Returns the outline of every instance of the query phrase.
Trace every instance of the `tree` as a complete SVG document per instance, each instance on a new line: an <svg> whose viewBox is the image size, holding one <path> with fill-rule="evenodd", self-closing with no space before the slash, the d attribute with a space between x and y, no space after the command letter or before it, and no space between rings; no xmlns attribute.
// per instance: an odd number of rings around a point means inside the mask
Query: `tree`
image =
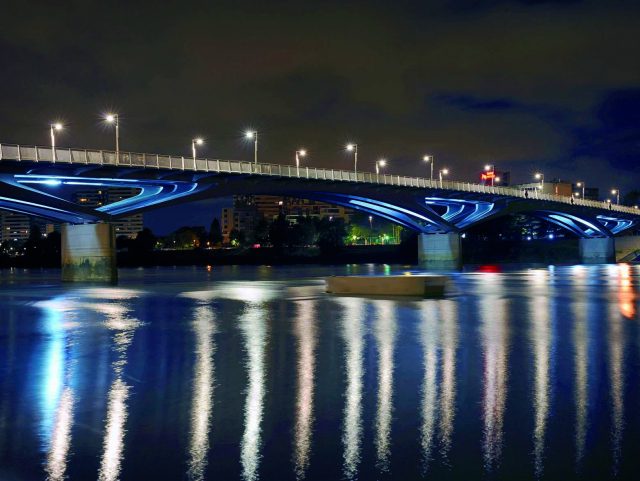
<svg viewBox="0 0 640 481"><path fill-rule="evenodd" d="M141 253L145 253L153 251L157 240L155 235L153 233L149 228L145 228L138 233L136 238L133 242L133 246L136 251Z"/></svg>
<svg viewBox="0 0 640 481"><path fill-rule="evenodd" d="M343 219L340 218L331 220L324 218L319 221L317 226L318 232L318 246L323 253L335 251L341 249L344 245L344 239L347 233Z"/></svg>
<svg viewBox="0 0 640 481"><path fill-rule="evenodd" d="M272 245L276 248L281 248L288 242L289 238L289 227L287 222L285 216L281 213L272 223L269 229L269 238Z"/></svg>
<svg viewBox="0 0 640 481"><path fill-rule="evenodd" d="M244 232L240 231L237 229L233 229L230 233L230 243L234 246L239 246L244 245L245 241L245 236Z"/></svg>
<svg viewBox="0 0 640 481"><path fill-rule="evenodd" d="M211 245L220 245L223 240L220 223L218 218L214 218L212 222L210 227L209 238Z"/></svg>
<svg viewBox="0 0 640 481"><path fill-rule="evenodd" d="M257 223L254 229L254 238L255 242L262 245L265 244L269 244L270 240L269 236L270 226L268 221L262 217Z"/></svg>

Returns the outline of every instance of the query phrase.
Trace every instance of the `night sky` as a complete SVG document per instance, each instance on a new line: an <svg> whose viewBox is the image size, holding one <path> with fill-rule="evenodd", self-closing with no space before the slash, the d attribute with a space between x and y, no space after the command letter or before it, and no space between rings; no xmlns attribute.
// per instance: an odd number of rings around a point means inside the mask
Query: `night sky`
<svg viewBox="0 0 640 481"><path fill-rule="evenodd" d="M436 167L450 167L452 179L474 181L487 161L512 172L512 182L529 181L536 170L544 170L546 179L582 180L605 191L617 186L624 192L638 187L640 176L640 1L449 1L247 2L117 2L3 2L0 35L0 142L48 145L48 123L60 118L68 128L58 138L59 146L113 149L113 132L100 121L101 113L112 110L121 115L121 150L189 155L191 138L199 134L207 140L200 153L210 158L253 159L252 145L243 140L243 131L250 126L260 131L260 162L292 163L296 147L307 147L310 165L352 169L352 161L342 148L347 141L358 142L360 169L372 171L375 158L386 157L390 173L426 175L428 166L419 160L426 152L436 155ZM183 224L208 225L220 203L202 203L146 213L147 224L162 234Z"/></svg>

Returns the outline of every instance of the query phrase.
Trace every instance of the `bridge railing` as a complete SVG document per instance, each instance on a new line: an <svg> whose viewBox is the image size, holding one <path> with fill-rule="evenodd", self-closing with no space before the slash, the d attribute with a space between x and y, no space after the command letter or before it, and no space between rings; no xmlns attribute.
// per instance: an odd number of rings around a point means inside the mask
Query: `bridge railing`
<svg viewBox="0 0 640 481"><path fill-rule="evenodd" d="M57 147L54 152L51 147L27 146L11 144L0 144L0 160L97 165L108 165L203 172L248 174L350 182L355 182L424 188L430 188L544 200L634 214L639 214L638 209L605 202L577 199L571 197L541 193L537 190L529 191L513 188L452 181L442 181L423 178L388 174L377 174L369 172L359 172L303 166L299 168L293 165L257 163L236 160L208 159L194 159L190 157L130 152L101 150L62 149Z"/></svg>

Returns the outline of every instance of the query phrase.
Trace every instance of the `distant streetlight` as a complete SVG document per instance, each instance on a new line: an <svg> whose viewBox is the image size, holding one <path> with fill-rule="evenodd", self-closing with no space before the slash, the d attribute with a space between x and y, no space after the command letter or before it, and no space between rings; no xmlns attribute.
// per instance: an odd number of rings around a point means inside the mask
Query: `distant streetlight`
<svg viewBox="0 0 640 481"><path fill-rule="evenodd" d="M370 226L370 230L372 230L372 224L373 218L370 214L368 218L369 220Z"/></svg>
<svg viewBox="0 0 640 481"><path fill-rule="evenodd" d="M256 131L247 131L245 135L247 139L253 139L254 141L254 164L257 164L258 156L258 132Z"/></svg>
<svg viewBox="0 0 640 481"><path fill-rule="evenodd" d="M119 144L119 114L107 114L105 118L106 122L114 124L115 128L116 146L116 164L120 163L119 162L119 151L120 153Z"/></svg>
<svg viewBox="0 0 640 481"><path fill-rule="evenodd" d="M196 156L197 152L196 151L196 145L202 145L204 142L205 141L201 138L196 138L192 139L192 152L194 164L194 168L195 168Z"/></svg>
<svg viewBox="0 0 640 481"><path fill-rule="evenodd" d="M358 150L358 146L359 145L350 143L346 145L346 150L350 152L354 152L354 173L358 174L357 173L357 162Z"/></svg>
<svg viewBox="0 0 640 481"><path fill-rule="evenodd" d="M543 190L544 188L544 174L540 172L539 172L535 174L535 179L540 180L540 190Z"/></svg>
<svg viewBox="0 0 640 481"><path fill-rule="evenodd" d="M582 188L582 198L584 201L585 197L585 193L586 183L582 181L578 182L577 182L576 186Z"/></svg>
<svg viewBox="0 0 640 481"><path fill-rule="evenodd" d="M495 182L500 183L501 179L500 177L495 177Z"/></svg>
<svg viewBox="0 0 640 481"><path fill-rule="evenodd" d="M297 173L298 178L299 176L300 157L305 157L307 153L305 149L300 149L295 151L295 158Z"/></svg>
<svg viewBox="0 0 640 481"><path fill-rule="evenodd" d="M63 129L63 125L60 123L54 123L50 125L51 146L52 148L52 160L54 163L57 159L56 160L55 139L55 131L59 131Z"/></svg>
<svg viewBox="0 0 640 481"><path fill-rule="evenodd" d="M486 164L484 168L485 172L490 172L492 173L491 180L491 184L492 188L494 186L495 174L495 165L493 164Z"/></svg>
<svg viewBox="0 0 640 481"><path fill-rule="evenodd" d="M439 176L440 186L442 189L443 185L443 176L445 176L449 174L449 170L446 168L444 168L439 170Z"/></svg>
<svg viewBox="0 0 640 481"><path fill-rule="evenodd" d="M430 164L430 180L433 180L434 164L434 156L432 155L425 155L422 160Z"/></svg>
<svg viewBox="0 0 640 481"><path fill-rule="evenodd" d="M612 189L611 192L612 195L616 195L616 204L619 205L620 203L620 193L619 189Z"/></svg>
<svg viewBox="0 0 640 481"><path fill-rule="evenodd" d="M375 165L376 171L376 175L379 175L380 169L381 168L386 166L386 161L385 159L381 159L377 161L376 161Z"/></svg>

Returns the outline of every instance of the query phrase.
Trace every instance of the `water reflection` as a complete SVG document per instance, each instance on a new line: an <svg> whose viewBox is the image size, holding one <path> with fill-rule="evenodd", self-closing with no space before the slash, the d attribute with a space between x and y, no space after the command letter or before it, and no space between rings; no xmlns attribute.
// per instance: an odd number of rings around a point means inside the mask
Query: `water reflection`
<svg viewBox="0 0 640 481"><path fill-rule="evenodd" d="M487 471L492 471L499 466L501 458L503 442L503 430L504 416L507 396L508 374L508 338L509 334L507 313L508 301L500 297L504 287L501 277L487 273L485 277L486 286L489 290L482 295L479 310L481 325L481 334L483 353L483 383L484 387L483 398L483 450L484 466Z"/></svg>
<svg viewBox="0 0 640 481"><path fill-rule="evenodd" d="M573 268L575 287L573 294L574 300L572 304L574 355L574 373L575 383L574 392L576 416L575 423L576 466L578 471L582 468L588 425L588 393L589 343L587 319L588 306L585 293L582 289L584 285L585 275L585 266L577 266Z"/></svg>
<svg viewBox="0 0 640 481"><path fill-rule="evenodd" d="M313 420L313 410L315 375L315 360L317 340L316 315L316 301L296 301L297 315L294 327L294 333L296 338L298 355L297 371L296 422L295 426L294 471L297 479L304 479L309 462L309 458Z"/></svg>
<svg viewBox="0 0 640 481"><path fill-rule="evenodd" d="M383 472L389 471L390 441L390 435L392 420L393 398L394 347L397 325L395 314L394 303L390 301L376 301L375 305L377 312L377 317L375 323L374 332L378 350L378 397L376 417L376 436L375 440L376 452L376 465Z"/></svg>
<svg viewBox="0 0 640 481"><path fill-rule="evenodd" d="M635 319L636 315L636 304L635 306L636 296L632 283L631 268L628 264L620 264L616 266L617 268L617 273L618 285L617 294L620 311L623 316L628 319Z"/></svg>
<svg viewBox="0 0 640 481"><path fill-rule="evenodd" d="M265 389L265 384L264 380L266 372L265 361L265 353L267 341L267 329L266 318L267 312L264 302L267 298L267 293L257 287L239 287L234 294L247 303L240 320L240 327L247 357L246 362L248 373L248 386L244 410L245 427L241 442L241 455L242 475L245 480L252 481L258 478L258 471L260 458L261 436L261 425L263 416Z"/></svg>
<svg viewBox="0 0 640 481"><path fill-rule="evenodd" d="M613 459L612 470L613 475L617 477L621 458L621 446L623 434L624 422L624 326L623 321L614 303L609 304L607 341L608 345L608 364L610 384L611 419L611 447Z"/></svg>
<svg viewBox="0 0 640 481"><path fill-rule="evenodd" d="M67 467L67 461L71 440L71 429L73 422L74 394L71 383L72 373L72 363L69 353L71 342L70 331L74 324L74 302L61 297L35 304L44 311L47 332L49 336L48 346L45 363L44 386L42 393L42 406L41 433L47 447L47 455L45 469L48 479L55 481L64 480Z"/></svg>
<svg viewBox="0 0 640 481"><path fill-rule="evenodd" d="M446 462L450 450L455 414L456 376L457 323L457 315L456 304L451 301L441 301L439 305L441 312L442 323L441 328L442 356L442 371L440 405L440 454Z"/></svg>
<svg viewBox="0 0 640 481"><path fill-rule="evenodd" d="M420 338L423 352L423 369L424 369L421 404L421 413L422 421L420 434L423 470L426 471L431 460L436 422L437 390L437 353L439 334L438 314L436 301L425 301L421 306Z"/></svg>
<svg viewBox="0 0 640 481"><path fill-rule="evenodd" d="M534 375L533 395L534 417L534 430L533 434L534 452L534 468L536 477L540 478L544 469L544 460L545 438L550 406L550 353L552 337L549 314L550 310L549 298L550 294L549 283L551 282L548 271L544 270L531 271L531 282L530 287L532 291L530 299L530 336L533 353Z"/></svg>
<svg viewBox="0 0 640 481"><path fill-rule="evenodd" d="M120 303L85 303L84 306L102 314L106 317L105 324L108 329L114 332L113 339L113 349L116 356L111 366L114 379L109 389L106 422L103 444L103 450L98 477L99 481L113 481L119 478L121 467L124 445L125 425L128 414L127 402L131 386L124 381L124 369L127 363L127 351L133 340L134 332L141 324L138 320L128 317L129 313L123 301L135 297L136 293L132 291L105 289L104 297L98 289L94 294L100 298L111 298L115 300L120 300Z"/></svg>
<svg viewBox="0 0 640 481"><path fill-rule="evenodd" d="M216 326L213 310L209 304L210 299L201 299L202 304L195 308L195 318L192 324L196 339L196 359L194 367L193 395L191 418L191 429L189 453L188 473L189 479L198 480L203 480L207 462L213 402L214 382L214 362L213 358L216 347L214 341Z"/></svg>
<svg viewBox="0 0 640 481"><path fill-rule="evenodd" d="M343 432L342 437L344 448L343 459L344 463L343 470L345 478L352 479L356 477L361 455L360 453L362 430L361 410L364 367L363 366L364 334L364 301L357 298L341 298L340 302L343 308L342 334L346 347L345 361L346 377L346 385Z"/></svg>

